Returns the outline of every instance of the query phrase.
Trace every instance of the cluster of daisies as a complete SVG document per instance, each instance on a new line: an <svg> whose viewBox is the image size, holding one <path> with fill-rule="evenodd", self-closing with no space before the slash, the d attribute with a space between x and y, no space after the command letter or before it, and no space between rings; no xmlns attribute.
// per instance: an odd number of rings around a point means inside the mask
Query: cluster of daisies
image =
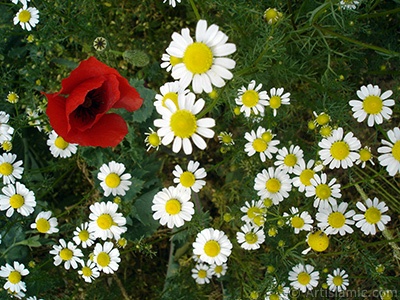
<svg viewBox="0 0 400 300"><path fill-rule="evenodd" d="M30 2L30 0L11 0L14 4L18 5L18 3L22 5L22 6L13 19L14 25L16 25L19 23L23 30L31 31L39 22L39 11L34 7L28 7L27 2Z"/></svg>

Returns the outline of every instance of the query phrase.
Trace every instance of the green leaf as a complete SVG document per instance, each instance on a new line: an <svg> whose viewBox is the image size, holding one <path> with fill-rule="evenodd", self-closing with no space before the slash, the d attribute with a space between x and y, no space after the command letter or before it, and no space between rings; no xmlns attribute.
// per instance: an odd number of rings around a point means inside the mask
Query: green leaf
<svg viewBox="0 0 400 300"><path fill-rule="evenodd" d="M39 240L39 236L37 235L38 236L33 236L33 237L26 240L24 240L18 243L20 245L25 245L31 247L39 247L41 246L41 242Z"/></svg>
<svg viewBox="0 0 400 300"><path fill-rule="evenodd" d="M130 112L124 112L123 115L124 119L126 120L140 123L146 121L151 115L154 109L153 103L156 92L150 89L144 87L144 80L130 79L129 84L137 90L143 100L142 106L136 111L132 113Z"/></svg>
<svg viewBox="0 0 400 300"><path fill-rule="evenodd" d="M79 65L79 63L65 59L61 58L55 58L50 61L56 64L65 66L71 69L74 69L78 67Z"/></svg>

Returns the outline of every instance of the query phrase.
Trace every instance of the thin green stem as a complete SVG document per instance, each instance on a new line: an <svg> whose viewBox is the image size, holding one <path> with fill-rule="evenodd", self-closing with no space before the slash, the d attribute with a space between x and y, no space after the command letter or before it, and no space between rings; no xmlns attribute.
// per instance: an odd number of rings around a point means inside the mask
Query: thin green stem
<svg viewBox="0 0 400 300"><path fill-rule="evenodd" d="M201 18L197 8L193 0L190 0L191 5L195 15L196 15L197 20L200 20Z"/></svg>
<svg viewBox="0 0 400 300"><path fill-rule="evenodd" d="M380 176L387 184L397 192L397 194L400 194L400 190L396 187L388 180L387 180L385 176ZM367 166L367 168L376 174L381 175L380 173L379 173L375 170L369 166Z"/></svg>
<svg viewBox="0 0 400 300"><path fill-rule="evenodd" d="M357 19L361 20L364 19L376 18L377 17L386 16L391 14L395 14L399 12L400 12L400 7L398 8L397 8L390 10L377 13L369 14L364 14L357 17Z"/></svg>
<svg viewBox="0 0 400 300"><path fill-rule="evenodd" d="M228 84L228 82L220 91L218 95L214 99L212 103L197 116L197 119L199 119L205 115L207 113L216 105L218 101L225 89Z"/></svg>
<svg viewBox="0 0 400 300"><path fill-rule="evenodd" d="M93 191L97 189L99 185L97 185L91 189L88 193L87 195L86 195L78 202L69 209L65 211L57 216L56 217L57 219L66 214L69 213L78 206L91 195Z"/></svg>

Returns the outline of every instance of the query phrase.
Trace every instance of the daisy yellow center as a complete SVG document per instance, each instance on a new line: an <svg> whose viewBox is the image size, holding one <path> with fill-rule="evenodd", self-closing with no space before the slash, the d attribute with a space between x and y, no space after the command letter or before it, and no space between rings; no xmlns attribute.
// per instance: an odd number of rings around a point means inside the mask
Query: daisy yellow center
<svg viewBox="0 0 400 300"><path fill-rule="evenodd" d="M255 217L261 213L261 212L260 208L256 207L252 207L250 208L249 208L247 212L247 216L251 219L255 218Z"/></svg>
<svg viewBox="0 0 400 300"><path fill-rule="evenodd" d="M276 294L271 294L269 297L270 300L279 300L279 296Z"/></svg>
<svg viewBox="0 0 400 300"><path fill-rule="evenodd" d="M317 117L316 122L321 126L325 125L325 124L329 123L330 119L330 118L327 114L323 113L321 114Z"/></svg>
<svg viewBox="0 0 400 300"><path fill-rule="evenodd" d="M181 58L176 57L172 56L170 56L170 62L172 66L174 66L178 64L183 62L183 59Z"/></svg>
<svg viewBox="0 0 400 300"><path fill-rule="evenodd" d="M300 179L301 183L305 185L306 186L310 186L311 184L310 179L312 179L315 174L315 172L313 170L309 169L304 169L300 175Z"/></svg>
<svg viewBox="0 0 400 300"><path fill-rule="evenodd" d="M264 14L264 15L267 20L267 21L274 20L278 17L278 14L276 10L272 8L269 8Z"/></svg>
<svg viewBox="0 0 400 300"><path fill-rule="evenodd" d="M253 145L254 150L258 152L262 152L266 150L268 146L268 144L263 140L259 138L258 138L254 140L252 145Z"/></svg>
<svg viewBox="0 0 400 300"><path fill-rule="evenodd" d="M165 207L166 212L171 215L175 215L179 213L181 210L181 205L180 201L179 201L175 199L171 199L166 202Z"/></svg>
<svg viewBox="0 0 400 300"><path fill-rule="evenodd" d="M217 241L211 240L207 242L206 243L204 246L204 251L207 256L211 257L215 257L219 254L221 250L220 245Z"/></svg>
<svg viewBox="0 0 400 300"><path fill-rule="evenodd" d="M224 135L222 139L223 143L228 144L230 144L232 141L232 139L230 135Z"/></svg>
<svg viewBox="0 0 400 300"><path fill-rule="evenodd" d="M271 198L267 198L265 199L264 199L263 203L268 209L271 205L272 207L273 202Z"/></svg>
<svg viewBox="0 0 400 300"><path fill-rule="evenodd" d="M331 147L330 152L333 158L337 160L344 160L350 153L349 146L346 142L342 141L338 141L334 143L333 143Z"/></svg>
<svg viewBox="0 0 400 300"><path fill-rule="evenodd" d="M113 225L113 221L112 217L108 214L103 214L99 216L97 220L97 224L101 229L105 230L109 229Z"/></svg>
<svg viewBox="0 0 400 300"><path fill-rule="evenodd" d="M90 277L92 275L92 271L90 267L86 267L86 266L82 268L82 272L83 276Z"/></svg>
<svg viewBox="0 0 400 300"><path fill-rule="evenodd" d="M325 126L321 128L320 133L323 137L327 137L331 136L332 128L329 126Z"/></svg>
<svg viewBox="0 0 400 300"><path fill-rule="evenodd" d="M7 97L8 101L11 103L16 103L18 99L19 98L17 94L13 93L10 93Z"/></svg>
<svg viewBox="0 0 400 300"><path fill-rule="evenodd" d="M273 137L272 133L269 131L267 131L263 133L262 136L262 140L266 142L267 143L271 141Z"/></svg>
<svg viewBox="0 0 400 300"><path fill-rule="evenodd" d="M127 240L124 238L120 238L118 241L118 245L122 247L125 247L127 244Z"/></svg>
<svg viewBox="0 0 400 300"><path fill-rule="evenodd" d="M168 93L163 97L162 102L164 107L166 107L165 102L168 99L172 100L176 107L179 108L178 101L178 94L173 92L170 92Z"/></svg>
<svg viewBox="0 0 400 300"><path fill-rule="evenodd" d="M334 212L330 214L328 218L328 222L331 227L338 229L344 226L346 220L344 215L340 212Z"/></svg>
<svg viewBox="0 0 400 300"><path fill-rule="evenodd" d="M59 136L59 137L56 138L55 142L55 146L60 149L63 150L68 147L69 143L66 142L63 138Z"/></svg>
<svg viewBox="0 0 400 300"><path fill-rule="evenodd" d="M245 241L249 244L253 244L257 242L258 238L256 234L251 232L249 232L245 234Z"/></svg>
<svg viewBox="0 0 400 300"><path fill-rule="evenodd" d="M19 13L18 17L19 21L23 23L24 23L28 22L31 18L31 13L27 10L23 10Z"/></svg>
<svg viewBox="0 0 400 300"><path fill-rule="evenodd" d="M18 194L16 194L11 197L10 198L10 206L16 209L20 208L24 203L24 197Z"/></svg>
<svg viewBox="0 0 400 300"><path fill-rule="evenodd" d="M180 182L183 186L188 188L192 186L195 182L195 178L194 174L188 171L185 172L184 171L180 177Z"/></svg>
<svg viewBox="0 0 400 300"><path fill-rule="evenodd" d="M292 154L288 154L284 159L284 164L289 167L293 167L297 162L297 158L296 155Z"/></svg>
<svg viewBox="0 0 400 300"><path fill-rule="evenodd" d="M394 145L392 149L392 154L394 158L398 161L400 161L400 141L397 141ZM0 167L1 168L1 165ZM0 171L1 173L1 170Z"/></svg>
<svg viewBox="0 0 400 300"><path fill-rule="evenodd" d="M360 158L360 160L363 161L369 161L371 158L371 152L366 148L359 150Z"/></svg>
<svg viewBox="0 0 400 300"><path fill-rule="evenodd" d="M5 176L12 174L13 170L13 166L9 163L2 163L0 166L0 173Z"/></svg>
<svg viewBox="0 0 400 300"><path fill-rule="evenodd" d="M201 278L205 278L207 276L207 272L204 270L199 270L198 273L198 277Z"/></svg>
<svg viewBox="0 0 400 300"><path fill-rule="evenodd" d="M272 96L269 102L271 108L274 109L278 109L281 105L281 97L279 96Z"/></svg>
<svg viewBox="0 0 400 300"><path fill-rule="evenodd" d="M8 277L8 279L10 283L15 284L19 283L21 280L21 276L20 272L16 271L12 271Z"/></svg>
<svg viewBox="0 0 400 300"><path fill-rule="evenodd" d="M340 275L336 275L338 276L333 277L333 284L336 286L341 286L343 283L343 279Z"/></svg>
<svg viewBox="0 0 400 300"><path fill-rule="evenodd" d="M379 209L375 207L369 207L365 213L365 218L367 222L371 224L375 224L379 222L381 219L381 213Z"/></svg>
<svg viewBox="0 0 400 300"><path fill-rule="evenodd" d="M9 141L4 141L2 144L2 146L3 150L8 151L10 151L12 148L12 143Z"/></svg>
<svg viewBox="0 0 400 300"><path fill-rule="evenodd" d="M303 227L304 225L304 221L301 217L295 216L296 217L292 217L291 222L291 223L294 228L298 228L299 229Z"/></svg>
<svg viewBox="0 0 400 300"><path fill-rule="evenodd" d="M300 284L305 286L308 285L311 280L311 278L309 274L305 272L302 272L298 274L297 279L297 280Z"/></svg>
<svg viewBox="0 0 400 300"><path fill-rule="evenodd" d="M175 136L182 138L188 138L192 136L196 131L197 127L197 120L194 115L190 111L184 110L178 110L171 116L170 123L171 130L173 131Z"/></svg>
<svg viewBox="0 0 400 300"><path fill-rule="evenodd" d="M69 249L66 248L61 250L59 256L60 254L60 256L63 260L67 261L71 259L73 255L73 252Z"/></svg>
<svg viewBox="0 0 400 300"><path fill-rule="evenodd" d="M104 268L105 267L109 265L110 261L110 257L107 253L103 252L102 252L98 254L97 258L97 262L100 266Z"/></svg>
<svg viewBox="0 0 400 300"><path fill-rule="evenodd" d="M183 57L183 62L189 71L195 74L199 74L207 72L211 68L213 61L213 54L211 50L208 46L203 43L199 43L195 42L187 47Z"/></svg>
<svg viewBox="0 0 400 300"><path fill-rule="evenodd" d="M316 194L317 197L322 200L327 200L331 195L331 189L328 185L324 184L319 184L316 188L315 190Z"/></svg>
<svg viewBox="0 0 400 300"><path fill-rule="evenodd" d="M281 188L281 184L279 180L275 178L270 178L266 183L266 189L272 194L277 193L280 189Z"/></svg>
<svg viewBox="0 0 400 300"><path fill-rule="evenodd" d="M105 179L105 184L110 188L115 188L119 186L120 182L121 181L120 176L115 173L111 173L107 175Z"/></svg>
<svg viewBox="0 0 400 300"><path fill-rule="evenodd" d="M257 215L253 220L256 225L258 226L262 226L265 222L265 218L261 215Z"/></svg>
<svg viewBox="0 0 400 300"><path fill-rule="evenodd" d="M154 147L158 147L160 144L160 139L158 135L155 132L151 134L150 133L148 141L150 145L152 145Z"/></svg>
<svg viewBox="0 0 400 300"><path fill-rule="evenodd" d="M327 235L321 231L316 231L318 232L310 233L310 234L307 241L309 246L315 251L320 252L324 251L328 248L329 244L329 239Z"/></svg>
<svg viewBox="0 0 400 300"><path fill-rule="evenodd" d="M48 232L50 228L50 224L48 220L41 218L37 220L36 223L37 230L42 233L44 233Z"/></svg>
<svg viewBox="0 0 400 300"><path fill-rule="evenodd" d="M89 232L86 230L81 230L79 233L79 239L82 241L87 241L89 238Z"/></svg>
<svg viewBox="0 0 400 300"><path fill-rule="evenodd" d="M219 265L220 266L217 266L214 268L214 272L217 273L221 273L223 271L223 267Z"/></svg>
<svg viewBox="0 0 400 300"><path fill-rule="evenodd" d="M256 91L252 90L248 90L241 96L243 105L250 108L256 106L259 100L259 95Z"/></svg>
<svg viewBox="0 0 400 300"><path fill-rule="evenodd" d="M366 113L374 115L379 113L382 111L383 103L382 99L380 97L373 95L369 95L371 96L366 97L363 102L363 108Z"/></svg>

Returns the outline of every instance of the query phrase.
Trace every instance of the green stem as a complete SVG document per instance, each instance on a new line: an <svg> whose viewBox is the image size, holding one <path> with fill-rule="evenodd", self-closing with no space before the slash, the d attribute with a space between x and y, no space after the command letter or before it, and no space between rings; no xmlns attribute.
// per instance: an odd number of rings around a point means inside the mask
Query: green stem
<svg viewBox="0 0 400 300"><path fill-rule="evenodd" d="M196 6L193 0L190 0L191 5L195 15L196 15L197 20L200 20L201 18Z"/></svg>
<svg viewBox="0 0 400 300"><path fill-rule="evenodd" d="M400 194L400 190L393 185L389 180L387 180L385 176L380 176L389 186L395 190L397 194ZM381 175L378 172L369 166L366 167L373 172L378 175Z"/></svg>
<svg viewBox="0 0 400 300"><path fill-rule="evenodd" d="M212 103L205 109L201 112L199 114L197 117L197 119L199 119L205 115L207 113L215 106L225 89L228 84L228 82L220 91L218 95L214 99Z"/></svg>
<svg viewBox="0 0 400 300"><path fill-rule="evenodd" d="M358 19L360 20L363 19L367 19L374 18L378 17L385 16L392 14L396 14L396 13L400 12L400 7L398 8L397 8L390 10L377 13L369 14L365 14L358 16L357 20Z"/></svg>
<svg viewBox="0 0 400 300"><path fill-rule="evenodd" d="M92 192L97 189L99 185L98 185L94 187L88 192L88 194L83 197L79 202L74 205L69 209L65 211L57 216L56 217L57 219L66 214L69 213L78 206L91 195Z"/></svg>

